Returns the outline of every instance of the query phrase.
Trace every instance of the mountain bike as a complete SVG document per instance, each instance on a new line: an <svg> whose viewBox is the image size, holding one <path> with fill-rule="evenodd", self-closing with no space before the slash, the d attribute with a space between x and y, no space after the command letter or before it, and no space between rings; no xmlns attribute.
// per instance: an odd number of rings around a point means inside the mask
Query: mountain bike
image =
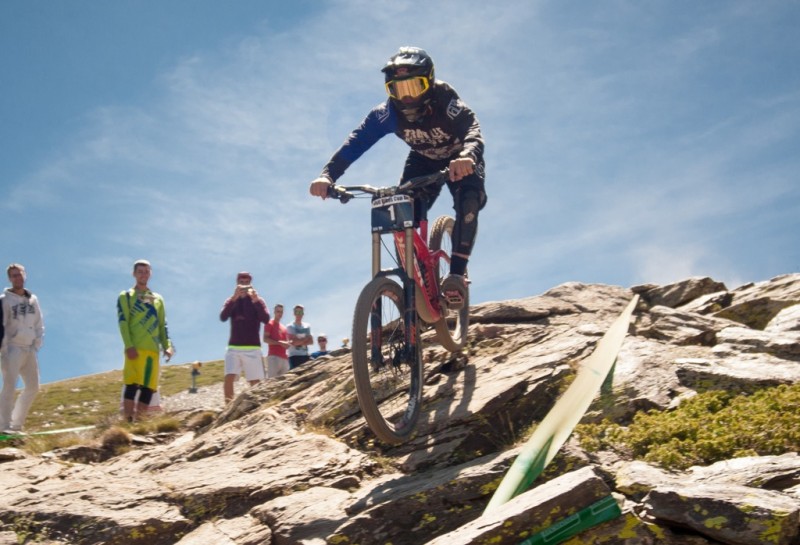
<svg viewBox="0 0 800 545"><path fill-rule="evenodd" d="M414 431L421 409L423 374L421 332L424 324L431 324L441 345L449 351L459 351L466 343L469 321L469 293L466 284L463 304L452 309L440 292L441 281L449 269L454 219L443 215L434 221L428 238L428 198L422 189L432 184L444 182L449 175L447 169L433 174L412 179L398 186L376 188L368 185L330 187L328 195L344 203L357 196L370 197L372 202L372 279L361 291L354 310L352 341L352 363L359 406L370 428L378 438L387 443L399 443ZM382 269L382 247L393 257L395 267ZM383 235L392 235L393 249L387 246ZM414 212L417 201L419 205L417 218Z"/></svg>

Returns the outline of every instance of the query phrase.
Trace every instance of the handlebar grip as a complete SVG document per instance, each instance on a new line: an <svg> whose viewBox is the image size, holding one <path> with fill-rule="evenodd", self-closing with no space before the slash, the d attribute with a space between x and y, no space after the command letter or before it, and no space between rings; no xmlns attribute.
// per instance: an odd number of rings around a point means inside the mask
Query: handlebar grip
<svg viewBox="0 0 800 545"><path fill-rule="evenodd" d="M327 193L329 197L339 200L342 204L346 203L353 198L353 194L348 192L342 188L336 185L332 185L328 187Z"/></svg>

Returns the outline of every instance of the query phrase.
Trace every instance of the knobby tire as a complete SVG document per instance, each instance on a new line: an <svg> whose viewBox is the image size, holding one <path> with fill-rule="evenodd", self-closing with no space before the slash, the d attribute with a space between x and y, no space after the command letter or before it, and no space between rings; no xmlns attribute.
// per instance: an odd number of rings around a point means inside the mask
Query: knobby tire
<svg viewBox="0 0 800 545"><path fill-rule="evenodd" d="M403 289L392 279L385 277L377 277L364 287L357 301L353 322L352 363L359 406L368 425L378 438L387 443L399 443L408 437L415 428L421 410L422 374L421 341L417 338L416 349L412 351L406 341L405 331L407 327Z"/></svg>

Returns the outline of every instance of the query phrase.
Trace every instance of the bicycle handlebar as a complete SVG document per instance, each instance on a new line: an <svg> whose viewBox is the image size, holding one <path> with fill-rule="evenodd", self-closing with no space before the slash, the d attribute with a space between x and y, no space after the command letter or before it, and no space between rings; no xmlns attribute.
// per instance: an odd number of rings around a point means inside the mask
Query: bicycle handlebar
<svg viewBox="0 0 800 545"><path fill-rule="evenodd" d="M416 190L421 188L447 179L449 175L449 168L431 174L413 178L397 186L383 187L375 187L368 185L342 186L334 185L328 186L327 196L339 200L342 204L346 203L357 195L352 192L356 192L380 197L389 196L400 194L411 194Z"/></svg>

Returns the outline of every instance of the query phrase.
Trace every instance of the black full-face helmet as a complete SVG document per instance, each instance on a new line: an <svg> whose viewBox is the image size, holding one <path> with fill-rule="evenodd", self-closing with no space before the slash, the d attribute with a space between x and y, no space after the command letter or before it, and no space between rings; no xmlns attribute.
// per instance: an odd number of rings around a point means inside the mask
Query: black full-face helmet
<svg viewBox="0 0 800 545"><path fill-rule="evenodd" d="M431 98L430 90L434 82L434 62L425 50L415 47L401 47L397 53L391 57L382 70L385 75L385 84L387 92L396 106L409 121L415 121L422 117Z"/></svg>

